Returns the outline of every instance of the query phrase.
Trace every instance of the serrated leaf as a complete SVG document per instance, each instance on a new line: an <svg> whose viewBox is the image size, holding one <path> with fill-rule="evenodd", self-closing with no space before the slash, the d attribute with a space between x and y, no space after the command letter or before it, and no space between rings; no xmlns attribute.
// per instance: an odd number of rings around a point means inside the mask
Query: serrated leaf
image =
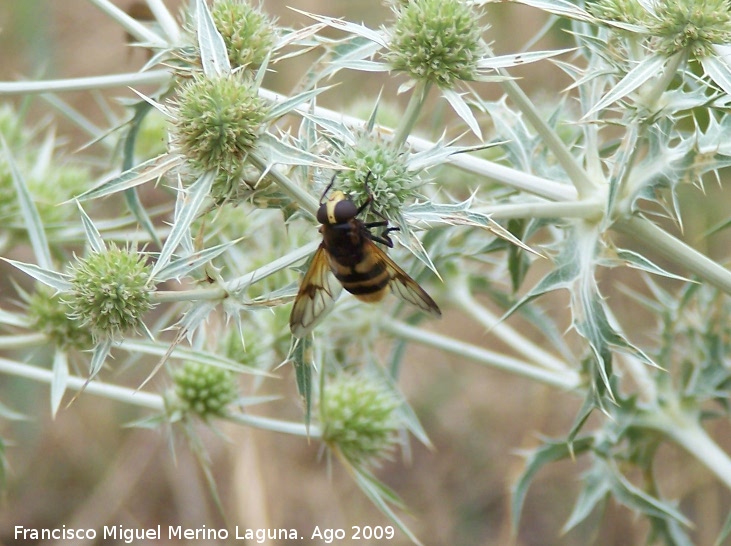
<svg viewBox="0 0 731 546"><path fill-rule="evenodd" d="M197 216L204 201L208 196L216 173L209 171L200 176L193 184L186 189L179 188L173 225L166 241L150 274L151 278L155 278L160 271L169 264L171 257L184 237L188 236L190 226Z"/></svg>
<svg viewBox="0 0 731 546"><path fill-rule="evenodd" d="M104 197L122 191L130 189L145 183L151 180L157 180L170 170L179 165L183 160L181 156L175 155L170 155L166 153L146 161L131 169L103 181L97 186L79 195L76 199L82 201Z"/></svg>
<svg viewBox="0 0 731 546"><path fill-rule="evenodd" d="M606 501L612 489L611 480L605 472L597 471L596 467L582 477L582 482L583 486L577 499L572 512L562 529L562 532L566 533L587 518L594 510L597 506Z"/></svg>
<svg viewBox="0 0 731 546"><path fill-rule="evenodd" d="M685 282L695 282L690 279L671 273L660 267L645 257L633 251L619 249L616 253L618 258L626 262L626 264L630 267L653 274Z"/></svg>
<svg viewBox="0 0 731 546"><path fill-rule="evenodd" d="M55 418L68 385L69 372L68 365L68 356L63 350L55 350L52 369L51 390L51 413L53 418Z"/></svg>
<svg viewBox="0 0 731 546"><path fill-rule="evenodd" d="M626 479L613 464L605 463L606 468L605 473L612 477L611 485L614 498L626 506L643 514L664 519L670 518L683 525L690 527L692 524L683 514L667 503L648 494L634 485Z"/></svg>
<svg viewBox="0 0 731 546"><path fill-rule="evenodd" d="M51 269L52 263L50 250L41 218L33 200L27 185L25 179L20 172L8 146L4 138L0 134L0 140L8 165L16 192L20 211L26 226L26 230L37 261L40 266L46 269Z"/></svg>
<svg viewBox="0 0 731 546"><path fill-rule="evenodd" d="M645 58L641 61L616 84L612 88L593 108L583 116L583 119L591 118L598 112L617 101L623 98L654 77L661 73L668 60L667 56L656 54Z"/></svg>
<svg viewBox="0 0 731 546"><path fill-rule="evenodd" d="M30 276L46 285L51 287L59 291L68 291L72 289L72 285L70 281L70 276L50 270L45 269L33 264L29 264L5 258L0 258L4 260Z"/></svg>
<svg viewBox="0 0 731 546"><path fill-rule="evenodd" d="M231 72L231 68L225 43L221 35L215 26L214 22L205 0L196 0L196 26L198 41L203 69L204 74L209 77L220 76L228 76Z"/></svg>
<svg viewBox="0 0 731 546"><path fill-rule="evenodd" d="M576 440L570 447L568 443L548 440L540 447L530 452L527 459L525 468L512 490L513 494L511 502L512 521L513 529L517 530L525 498L534 476L546 465L564 459L572 459L578 453L582 453L590 448L593 443L593 439L589 437Z"/></svg>
<svg viewBox="0 0 731 546"><path fill-rule="evenodd" d="M82 223L86 237L92 251L96 253L104 253L106 250L106 245L98 230L89 217L85 212L80 203L76 201L77 206L80 212Z"/></svg>

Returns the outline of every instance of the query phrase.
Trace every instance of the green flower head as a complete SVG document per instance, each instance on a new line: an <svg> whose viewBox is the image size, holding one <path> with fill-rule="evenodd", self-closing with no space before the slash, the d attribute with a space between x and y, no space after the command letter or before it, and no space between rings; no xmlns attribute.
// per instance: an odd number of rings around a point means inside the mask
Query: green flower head
<svg viewBox="0 0 731 546"><path fill-rule="evenodd" d="M731 40L731 16L728 0L682 0L675 2L657 2L655 10L656 21L649 26L651 34L658 37L658 49L668 56L685 49L697 58L711 54L713 44L728 44Z"/></svg>
<svg viewBox="0 0 731 546"><path fill-rule="evenodd" d="M479 15L470 7L469 3L458 0L413 0L397 11L398 18L393 28L389 50L385 57L393 69L407 72L414 80L425 80L435 83L443 88L453 88L458 80L474 80L477 74L477 63L484 54L485 50L481 37L483 29L479 24Z"/></svg>
<svg viewBox="0 0 731 546"><path fill-rule="evenodd" d="M235 401L238 396L238 390L234 374L228 370L195 362L187 361L173 373L176 402L175 406L185 414L194 414L204 419L224 415L228 405Z"/></svg>
<svg viewBox="0 0 731 546"><path fill-rule="evenodd" d="M219 174L216 189L235 187L234 182L240 179L248 153L254 148L260 135L264 130L263 123L268 110L264 101L258 96L256 88L240 70L228 76L210 78L198 75L181 89L175 107L175 119L172 131L172 143L183 153L194 170L199 173L214 171ZM227 195L214 195L215 198L225 198Z"/></svg>
<svg viewBox="0 0 731 546"><path fill-rule="evenodd" d="M276 37L274 21L261 11L244 0L218 0L212 6L211 13L216 27L223 37L231 64L234 67L257 65L261 64L271 50Z"/></svg>
<svg viewBox="0 0 731 546"><path fill-rule="evenodd" d="M414 173L408 170L407 156L403 149L396 148L372 134L362 134L354 146L344 149L337 161L349 170L343 170L338 176L338 188L357 203L365 202L369 195L373 197L373 208L388 218L396 218L405 202L414 197L414 191L421 183Z"/></svg>
<svg viewBox="0 0 731 546"><path fill-rule="evenodd" d="M72 290L64 296L64 303L70 308L69 317L78 321L83 328L88 328L95 340L106 338L118 339L128 330L136 330L143 326L142 320L145 313L152 308L151 296L152 290L148 285L150 278L149 267L145 264L143 255L131 250L120 249L112 244L106 252L94 252L85 258L78 259L70 270Z"/></svg>
<svg viewBox="0 0 731 546"><path fill-rule="evenodd" d="M322 436L325 443L332 449L336 449L348 460L355 464L376 464L381 460L389 457L398 441L398 432L401 426L401 420L398 415L399 400L378 382L361 375L351 376L343 375L329 384L323 398L320 414L323 429Z"/></svg>

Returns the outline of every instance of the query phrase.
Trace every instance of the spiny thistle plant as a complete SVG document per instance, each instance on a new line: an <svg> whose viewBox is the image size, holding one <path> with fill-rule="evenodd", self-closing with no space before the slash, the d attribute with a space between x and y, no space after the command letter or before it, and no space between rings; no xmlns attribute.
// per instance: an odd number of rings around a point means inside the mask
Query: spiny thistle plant
<svg viewBox="0 0 731 546"><path fill-rule="evenodd" d="M703 523L686 511L683 500L665 494L667 477L655 469L664 445L679 446L725 488L731 487L731 458L707 424L729 419L731 272L723 264L727 257L704 254L685 233L685 219L720 215L704 185L716 180L724 194L731 158L731 10L726 0L560 2L519 0L572 45L564 49L535 49L541 34L525 44L494 44L488 2L417 0L390 3L378 27L302 11L310 24L290 29L247 0L191 0L177 19L160 0L147 0L155 24L143 24L106 0L91 0L151 54L140 72L66 80L1 82L0 95L30 98L42 91L61 115L70 116L94 144L79 156L61 157L53 127L34 127L6 104L0 110L0 209L5 225L0 244L14 281L2 291L0 373L51 383L51 411L55 416L69 390L110 398L151 411L147 425L175 424L199 416L204 426L222 420L322 443L366 495L412 543L420 540L397 513L403 503L376 475L412 437L429 447L429 433L398 387L409 343L449 356L455 375L470 360L577 397L574 424L526 452L522 473L512 485L512 526L519 533L523 508L539 471L560 460L582 462L579 492L564 528L567 538L578 525L596 525L595 515L612 501L645 518L647 542L690 545ZM289 332L289 313L310 257L320 244L315 214L329 184L359 205L371 199L361 218L394 226L392 258L437 300L446 318L435 322L394 296L374 305L341 296L317 327L296 338ZM122 115L116 101L107 105L112 127L101 128L63 103L66 89L139 88L155 84L155 90L127 95ZM267 390L276 376L292 377L302 402L302 419L288 421L242 411L248 404L277 403ZM337 83L358 85L360 105L369 92L369 114L359 117L336 109ZM153 390L158 381L126 384L124 371L140 365L140 354L152 355L168 391ZM561 71L567 82L562 94L542 94L542 70ZM298 59L300 79L287 88L276 71ZM475 325L490 336L469 343L451 323ZM731 516L714 530L719 545L731 535ZM709 241L730 222L719 216L703 235ZM567 296L569 310L549 306L554 291ZM121 197L126 206L109 213L101 204ZM398 118L384 124L380 112L400 107ZM0 439L0 478L7 450L8 438ZM328 306L329 291L315 291L320 306ZM35 349L43 346L52 354L50 366ZM475 429L470 442L492 441ZM0 417L17 417L6 405L0 405ZM382 87L363 85L365 72ZM510 72L533 65L519 80ZM419 362L420 374L429 375L429 362Z"/></svg>

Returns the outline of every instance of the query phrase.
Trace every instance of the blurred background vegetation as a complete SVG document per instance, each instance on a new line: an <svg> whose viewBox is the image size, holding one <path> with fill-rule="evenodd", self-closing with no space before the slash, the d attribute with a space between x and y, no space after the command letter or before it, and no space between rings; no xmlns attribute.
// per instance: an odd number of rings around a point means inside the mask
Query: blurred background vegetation
<svg viewBox="0 0 731 546"><path fill-rule="evenodd" d="M200 527L296 528L307 535L315 526L349 529L351 525L389 525L385 517L367 500L337 464L329 468L317 445L297 438L222 424L220 436L202 429L221 497L223 512L215 505L199 466L186 446L179 442L172 453L169 438L163 432L123 427L143 415L136 408L86 395L51 420L47 387L24 379L1 376L0 401L33 418L23 421L0 420L0 436L13 441L6 453L11 469L0 502L0 543L17 544L12 535L15 524L31 528L98 528L108 524L139 528L173 525ZM405 362L400 384L435 446L433 451L413 442L410 460L387 463L377 474L402 497L411 512L404 520L426 545L518 544L523 546L565 544L629 545L642 543L648 525L626 509L610 503L607 514L598 514L562 537L561 529L572 509L582 471L582 460L551 465L542 471L529 491L517 538L510 535L509 491L524 463L519 451L536 446L538 435L564 437L581 403L576 397L530 381L413 346ZM128 48L124 32L86 0L0 0L0 80L72 77L137 70L146 60L146 51ZM693 532L697 544L712 544L728 512L730 496L704 468L677 447L665 446L661 461L667 497L683 498L683 512L699 524ZM298 28L310 22L285 6L378 26L388 15L388 9L374 0L265 2L263 8L287 26ZM486 9L492 27L486 38L495 42L496 53L518 50L545 23L541 15L526 8L501 4ZM703 239L701 234L724 214L727 203L717 185L709 184L704 202L718 208L703 215L686 217L685 236L713 258L725 257L729 239L725 234ZM350 111L361 100L371 106L384 81L376 77L350 75L320 103L332 109ZM549 62L514 71L531 95L549 100L567 83ZM297 419L302 415L290 369L281 368L280 393L286 401L266 410L270 416ZM436 328L447 335L459 332L460 339L490 346L491 338L480 326L452 320L448 311ZM106 121L87 92L64 94L64 100L103 126ZM14 106L26 109L30 123L47 123L52 109L39 97L25 101L12 99ZM302 56L277 69L274 88L289 90L301 74L296 65L308 62ZM55 121L70 153L86 140L60 116ZM8 281L8 265L0 263L0 291L15 291ZM551 310L560 316L567 314L567 301L553 295ZM636 315L637 335L653 324L651 315ZM622 293L606 283L601 286L608 297L622 299ZM441 103L434 106L435 123L449 111ZM560 31L550 35L553 47L565 47ZM132 97L127 89L106 90L105 95ZM687 189L687 200L698 199L697 189ZM121 9L130 8L134 0L118 0ZM37 361L43 354L15 355ZM400 534L389 544L408 544ZM727 422L714 425L728 430ZM616 278L629 284L637 280Z"/></svg>

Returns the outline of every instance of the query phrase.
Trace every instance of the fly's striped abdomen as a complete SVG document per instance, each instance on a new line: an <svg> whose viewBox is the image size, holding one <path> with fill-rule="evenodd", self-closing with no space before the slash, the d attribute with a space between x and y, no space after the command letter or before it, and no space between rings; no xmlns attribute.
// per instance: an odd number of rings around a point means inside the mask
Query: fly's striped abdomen
<svg viewBox="0 0 731 546"><path fill-rule="evenodd" d="M330 263L333 274L346 290L362 301L371 302L380 301L387 294L390 275L385 263L381 261L372 253L366 252L360 262L354 266L346 266L338 262L335 258L331 256Z"/></svg>

